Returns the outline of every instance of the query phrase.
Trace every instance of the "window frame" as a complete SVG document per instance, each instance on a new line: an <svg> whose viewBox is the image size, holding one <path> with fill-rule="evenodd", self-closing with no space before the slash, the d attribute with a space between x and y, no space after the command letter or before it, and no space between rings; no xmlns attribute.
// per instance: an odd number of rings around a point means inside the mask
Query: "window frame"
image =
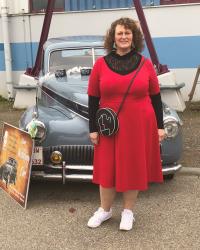
<svg viewBox="0 0 200 250"><path fill-rule="evenodd" d="M33 0L29 0L29 5L30 13L45 13L46 11L46 9L42 10L37 10L33 8ZM52 11L57 12L64 12L65 10L65 2L64 0L64 4L63 8L54 8L54 10Z"/></svg>

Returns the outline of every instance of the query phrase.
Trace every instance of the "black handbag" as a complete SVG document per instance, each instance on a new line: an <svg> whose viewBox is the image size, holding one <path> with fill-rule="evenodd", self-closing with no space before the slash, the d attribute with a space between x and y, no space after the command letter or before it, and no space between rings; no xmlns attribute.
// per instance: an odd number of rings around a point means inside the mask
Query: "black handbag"
<svg viewBox="0 0 200 250"><path fill-rule="evenodd" d="M96 115L96 123L98 131L101 135L106 136L111 136L115 134L116 134L119 129L119 122L118 115L128 94L128 93L133 82L143 65L145 61L145 58L141 63L132 79L131 80L126 92L125 93L121 102L118 110L117 113L110 108L108 107L98 109Z"/></svg>

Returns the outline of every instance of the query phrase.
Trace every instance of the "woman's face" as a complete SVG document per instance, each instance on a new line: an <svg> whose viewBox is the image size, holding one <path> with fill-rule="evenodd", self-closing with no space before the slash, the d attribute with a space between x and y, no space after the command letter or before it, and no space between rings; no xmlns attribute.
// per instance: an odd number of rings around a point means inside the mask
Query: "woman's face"
<svg viewBox="0 0 200 250"><path fill-rule="evenodd" d="M117 25L115 31L115 41L116 49L119 51L127 51L127 52L131 50L132 45L133 37L132 31L130 29L126 29L123 25Z"/></svg>

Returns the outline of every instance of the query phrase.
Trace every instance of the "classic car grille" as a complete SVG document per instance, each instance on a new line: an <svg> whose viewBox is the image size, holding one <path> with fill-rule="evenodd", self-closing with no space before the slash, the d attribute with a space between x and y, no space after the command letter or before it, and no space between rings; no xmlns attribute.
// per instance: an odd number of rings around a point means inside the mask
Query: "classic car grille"
<svg viewBox="0 0 200 250"><path fill-rule="evenodd" d="M67 145L63 146L53 146L46 148L42 149L44 150L44 163L46 164L50 163L50 156L53 151L59 151L62 153L63 157L63 161L67 162L66 163L66 164L75 165L81 164L82 165L91 165L93 161L93 146L87 145Z"/></svg>

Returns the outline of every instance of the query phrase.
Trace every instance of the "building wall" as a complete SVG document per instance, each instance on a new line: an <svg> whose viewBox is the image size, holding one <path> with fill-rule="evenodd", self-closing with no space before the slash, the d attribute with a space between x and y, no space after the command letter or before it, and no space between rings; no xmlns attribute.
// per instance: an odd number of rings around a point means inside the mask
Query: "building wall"
<svg viewBox="0 0 200 250"><path fill-rule="evenodd" d="M188 94L191 89L197 67L200 63L200 30L197 24L200 24L200 4L186 5L151 7L144 8L145 15L152 35L159 59L162 64L167 64L170 69L176 73L177 82L185 82L186 86L182 91L185 99L188 99ZM77 12L54 13L50 30L49 37L53 37L73 35L104 35L111 22L120 17L126 16L138 19L135 11L132 7L131 9L123 9L101 10ZM9 17L10 20L9 25L12 54L13 78L15 83L18 83L20 73L24 72L27 67L32 67L34 62L43 21L44 14L23 14L18 15L13 15ZM1 19L0 20L0 94L6 96L4 54ZM199 100L200 96L199 85L195 93L195 100ZM144 54L148 56L146 48Z"/></svg>
<svg viewBox="0 0 200 250"><path fill-rule="evenodd" d="M122 8L128 8L133 7L133 1L131 0L64 0L64 6L63 10L68 11L75 11L94 10L103 9ZM8 0L7 1L9 8L9 13L12 14L29 13L31 9L30 2L32 1L30 0ZM160 4L160 0L141 0L142 5L145 6L156 6ZM44 3L48 2L46 1L48 0L32 0L33 1L44 1ZM0 2L0 8L1 6L1 0ZM42 9L41 12L43 11Z"/></svg>
<svg viewBox="0 0 200 250"><path fill-rule="evenodd" d="M29 13L29 0L7 0L7 2L9 9L9 14L16 14L25 13ZM0 0L0 9L2 5L1 1Z"/></svg>

